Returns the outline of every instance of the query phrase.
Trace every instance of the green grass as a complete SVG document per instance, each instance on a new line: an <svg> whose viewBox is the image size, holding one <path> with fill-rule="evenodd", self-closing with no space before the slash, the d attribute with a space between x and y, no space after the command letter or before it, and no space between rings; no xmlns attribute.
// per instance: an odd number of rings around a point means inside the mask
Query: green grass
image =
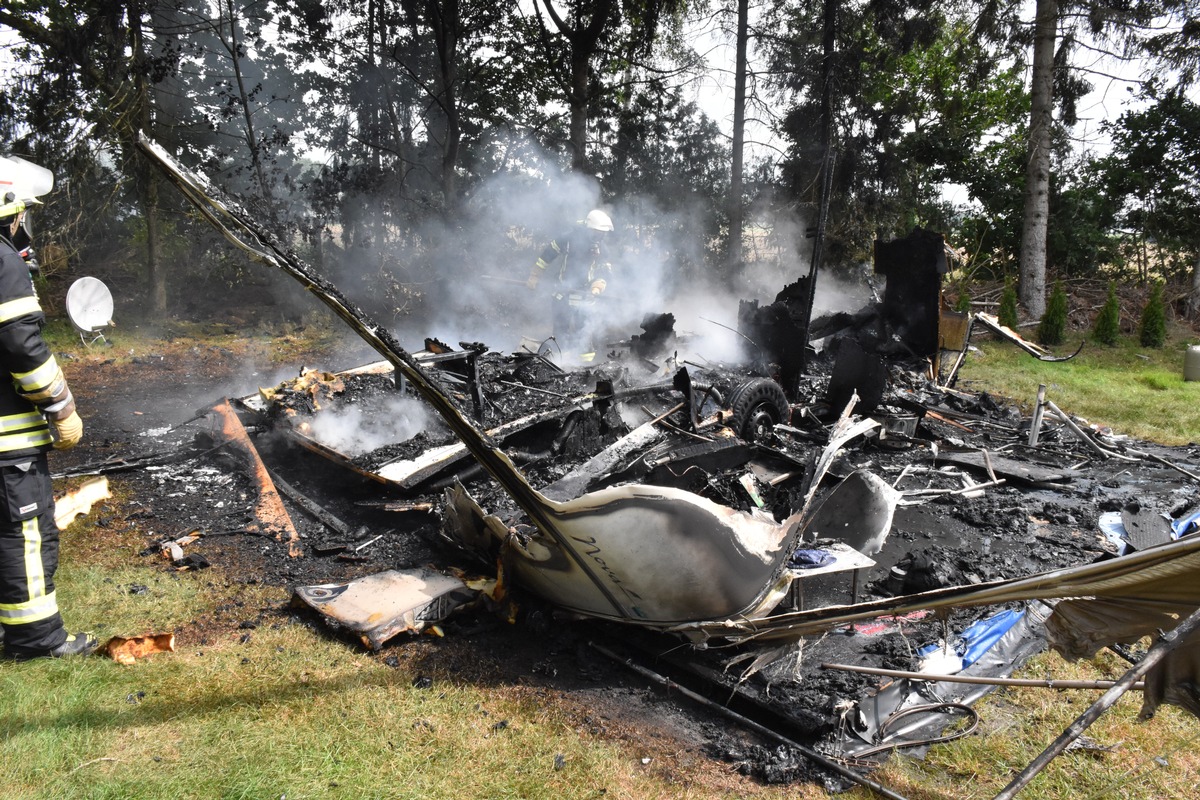
<svg viewBox="0 0 1200 800"><path fill-rule="evenodd" d="M0 776L5 798L438 798L695 797L686 787L675 787L620 746L578 731L573 719L544 698L538 689L478 687L440 676L429 689L414 688L410 669L392 667L282 617L253 631L248 643L240 643L241 632L215 633L207 645L187 641L176 654L154 656L128 668L100 658L0 665L0 734L5 744ZM165 614L115 601L108 626L134 629ZM193 577L157 587L147 604L161 603L174 587L187 596L173 602L182 611L196 595ZM78 576L64 575L64 582L79 594ZM73 617L89 612L88 604L76 604Z"/></svg>
<svg viewBox="0 0 1200 800"><path fill-rule="evenodd" d="M1187 339L1178 334L1161 349L1141 348L1134 338L1124 337L1115 348L1088 341L1080 354L1068 362L1041 362L1007 342L993 341L976 342L980 351L969 353L959 377L959 388L988 392L1014 400L1028 413L1035 401L1039 383L1047 385L1047 398L1067 413L1087 419L1091 424L1109 426L1116 432L1165 444L1178 445L1200 440L1200 382L1183 381L1184 355L1188 344L1197 344L1196 338ZM1055 350L1056 354L1070 354L1079 345L1079 335Z"/></svg>
<svg viewBox="0 0 1200 800"><path fill-rule="evenodd" d="M350 341L358 341L332 313L317 307L300 322L273 321L244 325L222 322L199 323L180 320L169 320L152 324L120 324L103 330L106 340L87 347L64 315L49 316L42 335L53 353L68 353L72 357L105 360L121 366L139 357L168 355L181 348L223 349L277 363L289 364L317 352L327 352Z"/></svg>

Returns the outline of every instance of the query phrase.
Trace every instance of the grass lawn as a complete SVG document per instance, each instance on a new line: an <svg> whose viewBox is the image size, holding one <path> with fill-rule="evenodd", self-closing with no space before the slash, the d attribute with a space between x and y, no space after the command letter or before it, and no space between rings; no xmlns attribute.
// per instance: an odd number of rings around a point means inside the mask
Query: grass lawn
<svg viewBox="0 0 1200 800"><path fill-rule="evenodd" d="M990 341L981 343L977 352L969 353L960 374L959 388L987 392L1015 400L1027 414L1035 401L1039 384L1047 385L1047 398L1066 412L1086 419L1093 424L1109 426L1116 432L1164 444L1179 445L1200 441L1200 381L1184 382L1183 367L1187 345L1200 343L1196 337L1186 338L1178 331L1164 349L1141 348L1135 339L1127 337L1114 348L1088 341L1080 354L1068 362L1042 362L1006 342ZM1078 335L1054 351L1062 356L1074 352L1082 338Z"/></svg>

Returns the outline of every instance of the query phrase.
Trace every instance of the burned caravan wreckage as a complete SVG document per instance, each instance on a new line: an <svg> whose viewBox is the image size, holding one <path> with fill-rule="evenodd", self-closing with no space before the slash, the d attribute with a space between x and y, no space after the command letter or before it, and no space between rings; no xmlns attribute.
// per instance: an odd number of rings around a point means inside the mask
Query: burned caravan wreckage
<svg viewBox="0 0 1200 800"><path fill-rule="evenodd" d="M713 365L688 356L687 336L675 333L670 314L646 318L641 334L609 343L602 364L567 371L539 352L495 353L476 343L453 348L429 339L421 352L411 354L273 241L269 234L146 141L142 146L207 217L233 241L304 284L385 358L378 364L337 374L312 373L238 403L299 444L387 488L388 496L440 509L442 537L459 552L472 554L476 572L499 563L499 584L529 592L565 614L673 634L754 674L785 684L802 648L805 662L853 660L909 668L921 663L908 638L930 642L943 670L1003 674L1044 640L1075 656L1166 629L1193 611L1200 537L1187 537L1197 512L1196 475L1142 447L1083 428L1041 397L1033 419L953 386L976 321L1013 339L1038 358L1052 358L982 315L959 315L944 308L939 290L946 256L941 237L923 232L876 248L876 271L889 277L883 298L863 311L806 320L804 279L767 305L741 304L738 331L755 345L751 365ZM474 583L422 567L296 590L297 596L377 647L397 633L430 627L477 592ZM950 690L921 681L893 684L850 714L834 711L835 695L862 693L868 682L808 677L805 718L815 735L839 736L844 758L878 752L886 718L918 697L944 707ZM365 406L409 392L435 409L444 427L364 452L345 452L314 435L322 415L345 413L345 396ZM1161 701L1199 710L1193 693L1197 643L1190 640L1157 673L1145 695L1148 714ZM1134 461L1152 464L1158 495L1119 491L1117 475ZM1097 507L1123 519L1124 538L1098 534ZM1106 638L1110 617L1092 614L1097 607L1123 609L1116 635ZM796 345L825 339L821 354ZM934 714L920 724L936 728L948 719Z"/></svg>

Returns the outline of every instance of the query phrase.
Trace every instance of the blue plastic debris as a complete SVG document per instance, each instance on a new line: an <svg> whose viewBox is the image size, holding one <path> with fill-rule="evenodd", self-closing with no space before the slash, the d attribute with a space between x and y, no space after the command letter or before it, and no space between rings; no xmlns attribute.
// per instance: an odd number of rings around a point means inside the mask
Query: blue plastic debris
<svg viewBox="0 0 1200 800"><path fill-rule="evenodd" d="M954 647L955 652L961 657L964 668L976 662L1006 633L1023 617L1024 611L1006 610L987 618L978 620L962 631ZM935 653L941 646L938 642L920 647L917 654L924 656Z"/></svg>

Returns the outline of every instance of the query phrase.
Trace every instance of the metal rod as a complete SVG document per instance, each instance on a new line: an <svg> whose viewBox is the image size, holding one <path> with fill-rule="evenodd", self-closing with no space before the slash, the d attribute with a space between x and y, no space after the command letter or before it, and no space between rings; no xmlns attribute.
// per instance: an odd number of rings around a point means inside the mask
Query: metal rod
<svg viewBox="0 0 1200 800"><path fill-rule="evenodd" d="M354 552L356 553L364 549L370 545L383 538L383 534L381 534L361 544L354 548Z"/></svg>
<svg viewBox="0 0 1200 800"><path fill-rule="evenodd" d="M1047 399L1045 402L1046 407L1058 417L1072 432L1078 439L1092 450L1103 458L1109 458L1114 456L1115 454L1102 447L1098 444L1081 429L1068 415L1063 412L1051 401Z"/></svg>
<svg viewBox="0 0 1200 800"><path fill-rule="evenodd" d="M1046 396L1046 388L1045 384L1039 384L1036 401L1032 416L1028 444L1031 447L1036 447L1043 419Z"/></svg>
<svg viewBox="0 0 1200 800"><path fill-rule="evenodd" d="M637 673L671 691L676 691L710 709L758 733L797 750L805 757L838 774L890 800L906 800L902 796L842 765L734 711L714 702L627 658L623 658L595 642L589 642L589 647L612 660L622 664Z"/></svg>
<svg viewBox="0 0 1200 800"><path fill-rule="evenodd" d="M1144 452L1128 447L1123 447L1124 450L1134 456L1152 461L1172 469L1195 481L1200 482L1200 476L1155 454Z"/></svg>
<svg viewBox="0 0 1200 800"><path fill-rule="evenodd" d="M570 399L569 395L536 387L529 386L516 382L501 380L496 380L496 383L512 387L540 393L564 399Z"/></svg>
<svg viewBox="0 0 1200 800"><path fill-rule="evenodd" d="M922 673L842 664L822 663L820 668L887 677L935 682L946 682L967 684L1058 689L1108 689L1115 685L1115 681L1098 680L1094 681L1036 679L1027 679ZM1144 688L1144 684L1139 682L1128 688L1140 690Z"/></svg>
<svg viewBox="0 0 1200 800"><path fill-rule="evenodd" d="M982 483L955 489L940 489L934 488L909 490L901 492L905 496L922 496L955 495L964 494L979 490L997 487L1006 483L1006 479L999 478L993 481Z"/></svg>
<svg viewBox="0 0 1200 800"><path fill-rule="evenodd" d="M1148 453L1143 456L1150 460L1175 470L1189 478L1200 483L1200 476L1185 469L1157 455ZM1143 455L1138 453L1134 453L1137 455Z"/></svg>
<svg viewBox="0 0 1200 800"><path fill-rule="evenodd" d="M1133 684L1148 673L1161 659L1189 638L1191 634L1200 628L1200 609L1199 607L1170 632L1165 634L1152 646L1139 663L1130 669L1115 685L1099 698L1082 714L1048 747L1001 791L993 800L1010 800L1058 755L1062 752L1108 709L1112 707Z"/></svg>
<svg viewBox="0 0 1200 800"><path fill-rule="evenodd" d="M1083 430L1066 414L1051 401L1046 399L1045 404L1078 438L1098 454L1105 458L1115 458L1126 461L1138 461L1139 459L1121 454L1104 448Z"/></svg>

